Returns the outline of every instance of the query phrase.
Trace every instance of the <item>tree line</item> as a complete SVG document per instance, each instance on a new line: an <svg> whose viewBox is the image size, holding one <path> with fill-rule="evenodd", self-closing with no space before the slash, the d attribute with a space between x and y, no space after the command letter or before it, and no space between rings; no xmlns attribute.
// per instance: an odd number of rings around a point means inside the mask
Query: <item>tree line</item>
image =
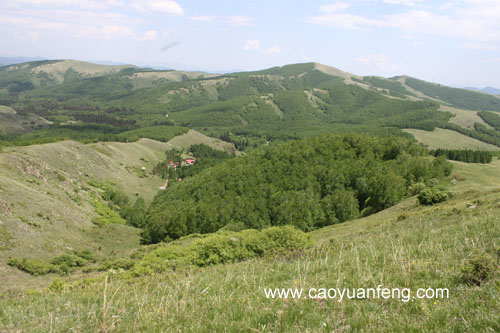
<svg viewBox="0 0 500 333"><path fill-rule="evenodd" d="M460 161L468 163L491 163L493 155L490 151L469 150L443 149L439 148L430 152L433 156L437 157L439 156L443 156L450 160Z"/></svg>
<svg viewBox="0 0 500 333"><path fill-rule="evenodd" d="M285 143L256 150L245 156L225 161L159 193L155 198L148 211L148 219L143 232L144 242L154 243L169 239L175 239L191 233L211 233L227 225L242 224L247 228L259 229L267 226L293 225L305 231L345 221L374 213L394 205L407 195L409 187L416 183L428 183L433 177L438 179L450 174L452 165L443 157L429 159L426 149L408 139L394 137L378 138L361 135L350 134L346 135L329 135Z"/></svg>

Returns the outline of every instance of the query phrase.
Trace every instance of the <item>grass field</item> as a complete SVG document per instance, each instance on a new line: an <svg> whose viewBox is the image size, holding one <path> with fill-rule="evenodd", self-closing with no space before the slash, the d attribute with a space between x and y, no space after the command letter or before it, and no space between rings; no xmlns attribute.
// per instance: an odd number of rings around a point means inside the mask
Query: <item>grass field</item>
<svg viewBox="0 0 500 333"><path fill-rule="evenodd" d="M233 145L227 142L217 139L209 137L203 134L193 130L190 130L189 132L183 135L178 136L170 140L168 143L172 148L183 149L188 149L191 145L196 144L206 144L214 149L221 150L231 153L233 148Z"/></svg>
<svg viewBox="0 0 500 333"><path fill-rule="evenodd" d="M500 330L498 258L496 252L500 244L500 163L496 160L492 165L485 166L456 162L449 187L456 194L450 201L434 206L420 206L414 197L378 214L311 232L316 246L305 252L203 268L185 267L170 272L134 277L114 270L92 279L59 281L48 288L41 288L19 294L6 292L1 298L0 325L4 330L41 331L193 331L202 332L225 331L259 332L380 331L419 331L493 332ZM265 297L264 288L287 288L374 287L378 285L390 288L411 288L413 297L416 288L449 288L449 299L415 299L405 302L400 299L339 299L271 299ZM482 253L496 266L496 272L478 286L465 284L459 268L477 252Z"/></svg>
<svg viewBox="0 0 500 333"><path fill-rule="evenodd" d="M16 111L13 109L7 106L4 106L0 105L0 114L16 114Z"/></svg>
<svg viewBox="0 0 500 333"><path fill-rule="evenodd" d="M404 129L404 131L413 135L418 141L423 143L431 149L443 148L444 149L467 149L486 150L495 151L500 150L500 148L469 137L454 131L438 128L433 131L427 131L415 129Z"/></svg>
<svg viewBox="0 0 500 333"><path fill-rule="evenodd" d="M493 128L486 123L477 115L477 111L467 110L460 109L444 105L441 105L439 109L440 111L450 112L456 116L450 119L450 122L469 129L474 129L474 124L479 123L489 128Z"/></svg>

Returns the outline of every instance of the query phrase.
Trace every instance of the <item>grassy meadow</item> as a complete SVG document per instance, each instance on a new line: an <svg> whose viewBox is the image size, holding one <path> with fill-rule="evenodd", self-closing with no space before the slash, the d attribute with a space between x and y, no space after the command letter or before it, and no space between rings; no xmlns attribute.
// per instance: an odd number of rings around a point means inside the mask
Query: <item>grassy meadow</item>
<svg viewBox="0 0 500 333"><path fill-rule="evenodd" d="M432 131L427 131L416 129L403 129L404 132L412 134L418 141L423 143L430 149L436 149L440 148L445 149L463 149L486 150L495 151L500 150L500 148L494 145L483 142L451 130L437 128Z"/></svg>
<svg viewBox="0 0 500 333"><path fill-rule="evenodd" d="M229 264L204 267L183 266L158 274L133 275L118 269L81 279L53 277L51 284L32 290L4 292L1 297L0 326L3 330L41 332L61 331L144 332L172 331L190 332L239 331L243 332L396 331L418 332L423 331L492 332L500 330L500 281L498 273L500 229L500 164L497 160L488 166L453 162L455 169L449 179L454 198L444 203L432 206L420 206L414 196L393 207L367 217L313 231L314 246L308 250L283 254ZM378 285L390 288L449 288L450 299L414 299L406 303L396 299L344 299L341 303L334 299L269 299L265 297L263 288L374 287ZM462 266L478 256L483 257L495 268L479 285L466 283ZM178 246L188 246L190 239L177 241Z"/></svg>

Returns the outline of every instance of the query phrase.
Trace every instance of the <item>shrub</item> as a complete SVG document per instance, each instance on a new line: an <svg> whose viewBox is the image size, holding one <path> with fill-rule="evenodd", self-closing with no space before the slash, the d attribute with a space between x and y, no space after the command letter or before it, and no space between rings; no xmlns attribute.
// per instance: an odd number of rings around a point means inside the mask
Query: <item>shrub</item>
<svg viewBox="0 0 500 333"><path fill-rule="evenodd" d="M262 233L268 238L264 241L270 241L268 251L277 252L292 250L297 250L307 248L311 243L311 239L309 235L291 226L286 226L282 227L273 227L262 230Z"/></svg>
<svg viewBox="0 0 500 333"><path fill-rule="evenodd" d="M403 213L399 215L396 219L396 221L401 221L406 219L410 216L406 213Z"/></svg>
<svg viewBox="0 0 500 333"><path fill-rule="evenodd" d="M173 268L180 264L190 264L192 260L192 255L190 249L185 247L174 245L169 245L171 246L161 247L154 250L148 254L143 257L136 265L134 269L135 273L142 272L161 272L167 270L165 269Z"/></svg>
<svg viewBox="0 0 500 333"><path fill-rule="evenodd" d="M25 258L21 259L13 258L8 261L8 265L15 267L30 274L35 276L42 275L57 271L57 268L53 265L42 261L37 259L27 259Z"/></svg>
<svg viewBox="0 0 500 333"><path fill-rule="evenodd" d="M222 231L203 238L196 239L188 246L170 245L158 248L145 255L134 268L135 273L154 272L160 272L170 268L174 268L179 265L188 265L205 266L240 261L270 254L278 254L305 249L311 245L310 236L292 226L266 228L260 231L250 229L239 232Z"/></svg>
<svg viewBox="0 0 500 333"><path fill-rule="evenodd" d="M62 291L64 288L64 283L61 279L57 278L56 279L55 278L51 284L50 283L49 290L50 290L57 293L58 292Z"/></svg>
<svg viewBox="0 0 500 333"><path fill-rule="evenodd" d="M420 204L425 205L434 205L432 204L443 202L447 200L451 197L451 194L437 187L430 187L432 188L427 188L421 191L417 197L417 200L418 198Z"/></svg>
<svg viewBox="0 0 500 333"><path fill-rule="evenodd" d="M132 268L136 262L132 259L126 258L120 258L113 260L107 261L104 263L100 265L98 270L105 271L103 270L114 269L119 269L128 270Z"/></svg>
<svg viewBox="0 0 500 333"><path fill-rule="evenodd" d="M87 261L83 258L73 254L64 254L53 258L50 262L53 265L62 267L66 266L70 268L79 267L83 267L86 263Z"/></svg>
<svg viewBox="0 0 500 333"><path fill-rule="evenodd" d="M420 194L427 186L423 183L421 182L417 182L419 183L415 183L409 186L408 190L408 194L413 196L414 195Z"/></svg>
<svg viewBox="0 0 500 333"><path fill-rule="evenodd" d="M87 250L75 251L74 250L74 254L79 257L91 262L95 262L95 258L94 255L89 251L91 250L85 249Z"/></svg>
<svg viewBox="0 0 500 333"><path fill-rule="evenodd" d="M243 230L248 229L243 222L232 222L219 229L219 231L229 231L238 232Z"/></svg>
<svg viewBox="0 0 500 333"><path fill-rule="evenodd" d="M461 277L462 281L470 285L481 285L481 283L485 281L492 276L496 268L495 264L491 258L485 254L475 251L464 263L460 268L461 272Z"/></svg>

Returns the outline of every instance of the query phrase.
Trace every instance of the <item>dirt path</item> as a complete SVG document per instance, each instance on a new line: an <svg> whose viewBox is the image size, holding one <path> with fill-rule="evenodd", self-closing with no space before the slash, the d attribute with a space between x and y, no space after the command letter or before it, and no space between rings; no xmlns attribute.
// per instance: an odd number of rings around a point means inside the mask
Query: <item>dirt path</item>
<svg viewBox="0 0 500 333"><path fill-rule="evenodd" d="M167 170L167 176L166 181L164 186L160 186L159 189L164 190L168 187L169 177L169 173ZM170 167L169 165L168 170Z"/></svg>

